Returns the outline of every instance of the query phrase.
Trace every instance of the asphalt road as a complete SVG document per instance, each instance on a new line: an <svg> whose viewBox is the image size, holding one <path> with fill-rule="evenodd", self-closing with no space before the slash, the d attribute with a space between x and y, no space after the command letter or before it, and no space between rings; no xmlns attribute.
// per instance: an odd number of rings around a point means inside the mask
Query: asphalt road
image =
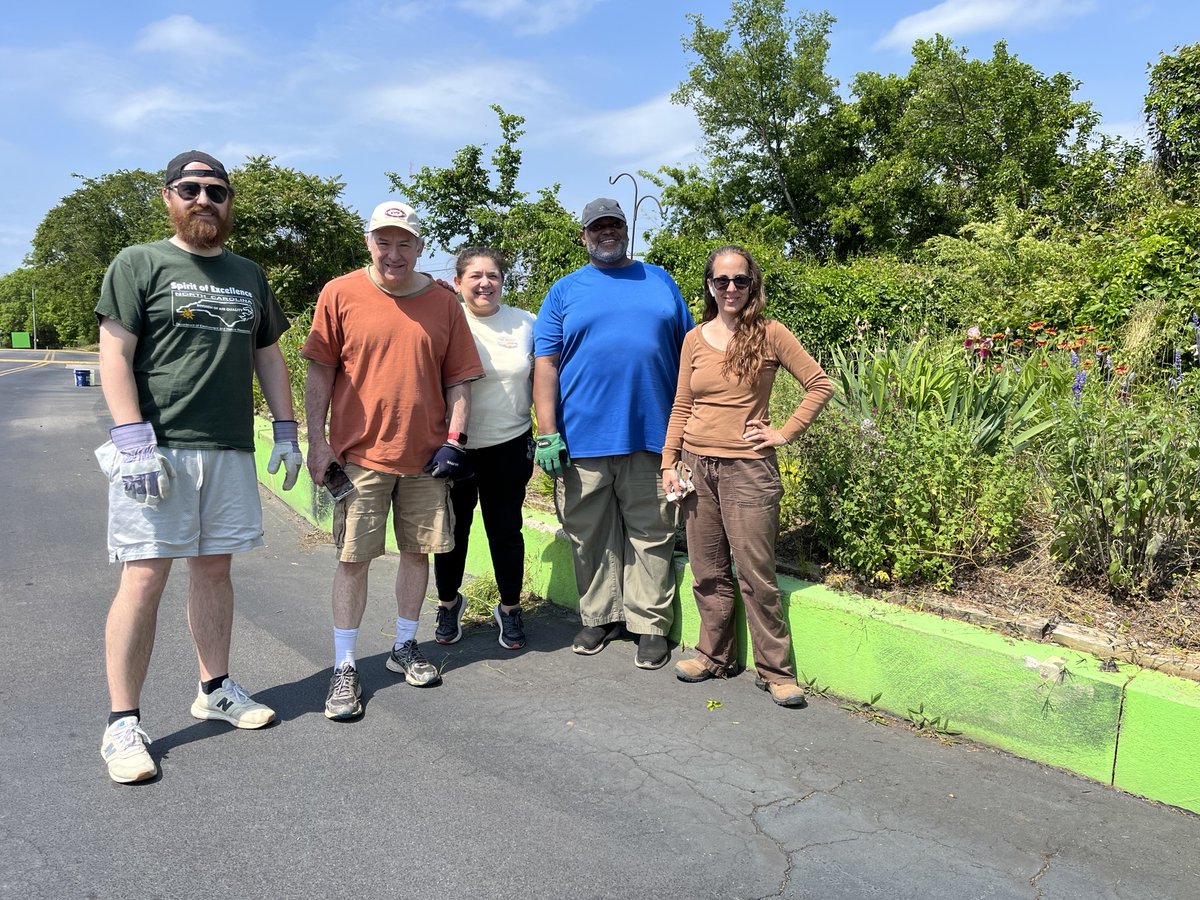
<svg viewBox="0 0 1200 900"><path fill-rule="evenodd" d="M576 618L554 608L528 619L529 647L515 654L498 647L494 627L474 626L450 649L432 643L432 607L420 627L429 657L444 667L444 685L422 690L402 684L382 666L395 611L389 592L395 561L377 562L359 648L367 715L356 723L330 723L321 712L331 666L329 593L332 549L307 539L310 528L265 494L267 547L235 561L234 675L280 716L268 730L247 732L189 718L197 671L184 616L186 568L179 563L167 590L142 710L162 775L141 786L112 785L97 751L108 705L103 668L103 624L119 571L104 558L105 492L91 450L104 439L108 420L99 388L78 388L62 360L28 369L33 354L0 351L0 755L0 898L232 897L599 898L1138 898L1197 898L1200 819L1004 754L968 745L947 745L895 724L879 724L823 696L799 712L775 708L747 675L719 684L683 685L666 669L649 673L633 667L634 644L619 641L592 659L570 653Z"/></svg>

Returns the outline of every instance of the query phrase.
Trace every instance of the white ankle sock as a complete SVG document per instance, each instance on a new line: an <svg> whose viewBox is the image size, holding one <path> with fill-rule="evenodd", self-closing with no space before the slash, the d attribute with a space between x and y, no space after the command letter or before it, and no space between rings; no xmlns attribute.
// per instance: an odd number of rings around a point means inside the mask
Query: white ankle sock
<svg viewBox="0 0 1200 900"><path fill-rule="evenodd" d="M396 637L394 647L399 648L404 643L410 640L415 640L418 625L418 621L406 619L398 616L396 620Z"/></svg>
<svg viewBox="0 0 1200 900"><path fill-rule="evenodd" d="M334 641L334 667L336 668L344 664L356 667L355 654L356 642L359 629L340 629L335 627L333 631Z"/></svg>

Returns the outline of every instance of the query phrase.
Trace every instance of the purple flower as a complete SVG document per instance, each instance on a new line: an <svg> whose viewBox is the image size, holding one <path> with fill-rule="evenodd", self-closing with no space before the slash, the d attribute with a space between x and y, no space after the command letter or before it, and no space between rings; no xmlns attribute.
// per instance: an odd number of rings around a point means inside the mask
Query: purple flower
<svg viewBox="0 0 1200 900"><path fill-rule="evenodd" d="M1080 369L1077 373L1072 388L1072 393L1074 398L1074 402L1076 406L1080 405L1083 390L1087 377L1087 370Z"/></svg>
<svg viewBox="0 0 1200 900"><path fill-rule="evenodd" d="M1080 364L1080 360L1078 355L1076 351L1072 350L1070 353L1070 361L1073 368L1078 369Z"/></svg>

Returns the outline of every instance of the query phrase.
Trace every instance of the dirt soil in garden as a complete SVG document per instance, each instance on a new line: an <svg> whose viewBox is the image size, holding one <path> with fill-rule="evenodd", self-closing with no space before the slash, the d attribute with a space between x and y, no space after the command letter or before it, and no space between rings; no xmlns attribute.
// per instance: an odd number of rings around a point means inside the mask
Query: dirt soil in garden
<svg viewBox="0 0 1200 900"><path fill-rule="evenodd" d="M1107 660L1124 660L1200 681L1200 572L1190 573L1150 598L1121 598L1102 589L1100 583L1068 578L1047 552L1046 539L1034 536L1025 552L998 565L960 570L950 590L868 583L851 574L807 559L797 534L782 534L777 556L780 572L833 588L969 622L1006 634L1093 653ZM536 477L527 495L527 505L553 513L553 501Z"/></svg>

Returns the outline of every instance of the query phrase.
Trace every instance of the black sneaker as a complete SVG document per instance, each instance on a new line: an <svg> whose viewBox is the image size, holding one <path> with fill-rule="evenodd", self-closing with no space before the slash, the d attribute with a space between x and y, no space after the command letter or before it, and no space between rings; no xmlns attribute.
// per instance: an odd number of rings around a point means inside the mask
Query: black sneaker
<svg viewBox="0 0 1200 900"><path fill-rule="evenodd" d="M448 608L439 603L436 609L435 641L445 645L452 644L460 640L462 633L461 622L465 608L465 602L462 594L458 593L454 604Z"/></svg>
<svg viewBox="0 0 1200 900"><path fill-rule="evenodd" d="M404 675L406 682L415 686L428 686L440 681L441 677L436 667L425 658L416 640L408 640L399 648L394 647L385 662L386 667L393 672Z"/></svg>
<svg viewBox="0 0 1200 900"><path fill-rule="evenodd" d="M583 655L593 655L600 652L608 642L618 635L622 626L621 622L614 622L603 625L584 627L576 636L573 642L572 648L575 653Z"/></svg>
<svg viewBox="0 0 1200 900"><path fill-rule="evenodd" d="M638 649L635 661L637 667L645 669L658 669L665 665L670 655L669 647L665 637L653 634L641 634L638 640Z"/></svg>
<svg viewBox="0 0 1200 900"><path fill-rule="evenodd" d="M362 693L358 674L355 668L346 663L334 669L324 711L327 718L334 720L342 720L354 718L362 714L361 697Z"/></svg>
<svg viewBox="0 0 1200 900"><path fill-rule="evenodd" d="M496 604L493 613L500 630L499 639L499 645L507 649L519 649L524 646L526 639L523 627L522 611L520 607L516 608L512 613L504 613L500 604Z"/></svg>

